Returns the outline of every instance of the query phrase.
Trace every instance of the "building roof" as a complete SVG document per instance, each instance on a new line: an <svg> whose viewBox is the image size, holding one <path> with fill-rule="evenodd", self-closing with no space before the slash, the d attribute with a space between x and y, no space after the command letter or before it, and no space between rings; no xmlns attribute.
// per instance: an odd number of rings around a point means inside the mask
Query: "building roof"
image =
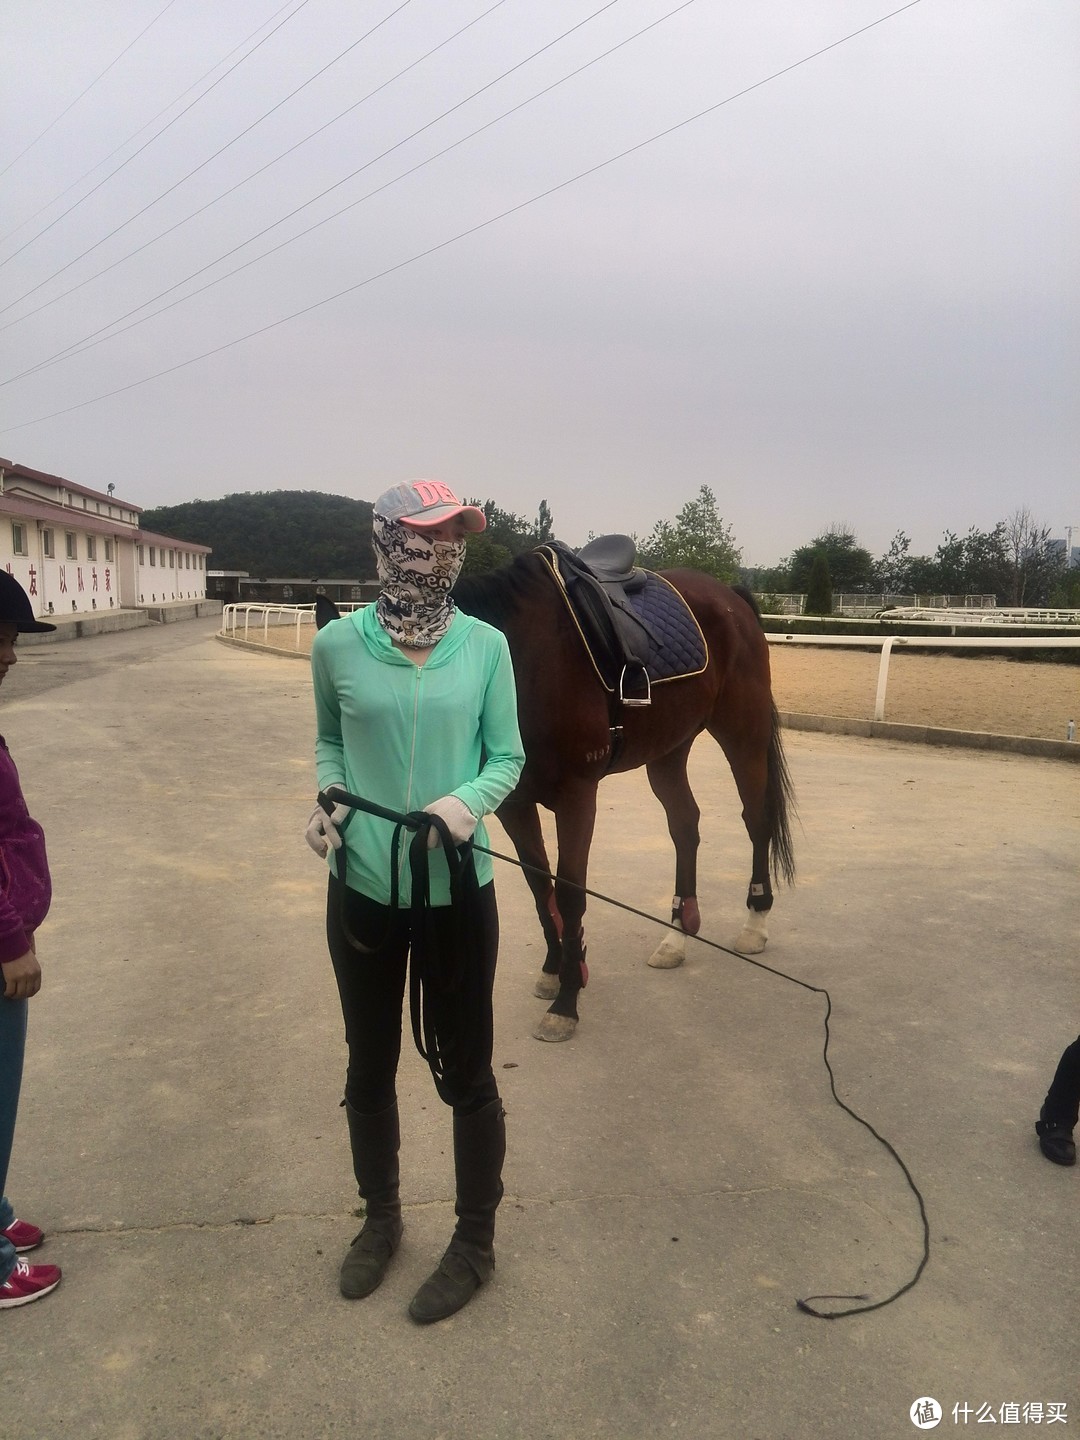
<svg viewBox="0 0 1080 1440"><path fill-rule="evenodd" d="M149 531L138 530L131 523L62 505L6 492L0 495L0 514L18 516L45 522L60 531L75 530L95 534L208 554L212 553L211 547ZM127 503L116 501L114 496L111 503Z"/></svg>
<svg viewBox="0 0 1080 1440"><path fill-rule="evenodd" d="M5 493L0 496L0 514L16 515L43 521L60 530L80 530L91 533L130 539L134 539L136 532L131 523L51 503L45 500L32 500L20 495Z"/></svg>
<svg viewBox="0 0 1080 1440"><path fill-rule="evenodd" d="M194 552L200 552L206 554L212 553L212 548L195 542L180 539L155 532L139 529L135 534L135 538L138 542L184 549Z"/></svg>
<svg viewBox="0 0 1080 1440"><path fill-rule="evenodd" d="M23 477L61 489L116 505L121 505L140 514L143 507L118 497L89 488L65 478L38 471L0 457L0 471L6 476Z"/></svg>

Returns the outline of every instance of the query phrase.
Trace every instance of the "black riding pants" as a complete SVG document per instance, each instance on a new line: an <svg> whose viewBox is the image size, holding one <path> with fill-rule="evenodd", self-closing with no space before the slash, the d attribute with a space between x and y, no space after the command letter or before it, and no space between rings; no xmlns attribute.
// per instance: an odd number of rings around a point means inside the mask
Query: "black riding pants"
<svg viewBox="0 0 1080 1440"><path fill-rule="evenodd" d="M342 1007L349 1058L345 1092L348 1103L360 1113L376 1114L396 1102L396 1075L401 1050L402 1012L410 944L411 915L408 909L391 910L344 886L344 927L342 923L341 882L331 874L327 902L327 937ZM493 1046L492 995L500 934L493 882L481 887L479 908L481 972L466 989L476 1013L470 1017L468 1046L446 1063L442 1081L445 1097L456 1115L471 1114L499 1097L491 1063ZM434 926L450 929L450 907L437 907L429 912ZM373 949L371 954L355 949L345 934L346 926L354 939ZM443 1000L435 994L428 999L434 1005L460 1003L460 996Z"/></svg>
<svg viewBox="0 0 1080 1440"><path fill-rule="evenodd" d="M1062 1054L1045 1101L1046 1119L1072 1127L1077 1125L1080 1111L1080 1036Z"/></svg>

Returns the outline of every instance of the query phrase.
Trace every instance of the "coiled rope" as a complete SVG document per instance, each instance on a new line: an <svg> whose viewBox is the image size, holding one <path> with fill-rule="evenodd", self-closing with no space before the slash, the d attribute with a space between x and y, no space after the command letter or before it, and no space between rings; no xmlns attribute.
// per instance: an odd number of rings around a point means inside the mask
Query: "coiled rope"
<svg viewBox="0 0 1080 1440"><path fill-rule="evenodd" d="M837 1106L868 1131L895 1160L917 1202L922 1226L922 1255L911 1278L886 1298L873 1302L868 1295L818 1294L796 1299L797 1309L817 1318L831 1320L869 1313L891 1304L917 1284L930 1258L930 1229L924 1199L907 1165L891 1142L839 1096L829 1054L832 1002L828 991L700 935L688 937L813 994L825 997L823 1060L829 1079L831 1094ZM396 825L395 844L401 828L419 830L434 826L449 857L453 846L444 824L423 812L403 815L352 794L337 785L319 794L318 803L329 815L337 804L362 810ZM474 850L533 874L554 884L571 887L590 897L681 935L687 934L679 926L608 895L553 875L543 869L477 844L471 844ZM820 1310L811 1302L848 1300L867 1302L837 1310ZM342 859L339 878L344 882L344 863Z"/></svg>

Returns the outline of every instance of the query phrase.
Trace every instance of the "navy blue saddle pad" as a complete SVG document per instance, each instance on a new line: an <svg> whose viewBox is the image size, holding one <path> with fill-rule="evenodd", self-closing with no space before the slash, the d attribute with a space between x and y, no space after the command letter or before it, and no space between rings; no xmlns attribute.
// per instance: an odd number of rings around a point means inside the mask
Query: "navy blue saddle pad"
<svg viewBox="0 0 1080 1440"><path fill-rule="evenodd" d="M707 646L696 619L681 595L670 583L654 572L646 571L646 584L639 591L627 593L627 600L638 619L643 622L643 653L638 653L652 682L693 675L704 669L708 661Z"/></svg>

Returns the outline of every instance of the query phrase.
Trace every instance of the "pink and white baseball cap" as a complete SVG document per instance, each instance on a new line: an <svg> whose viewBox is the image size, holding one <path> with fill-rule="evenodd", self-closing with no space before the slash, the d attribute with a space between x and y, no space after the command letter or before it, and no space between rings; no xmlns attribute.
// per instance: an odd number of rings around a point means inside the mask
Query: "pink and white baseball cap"
<svg viewBox="0 0 1080 1440"><path fill-rule="evenodd" d="M447 485L439 481L424 479L399 484L384 492L374 504L374 511L385 519L402 523L420 529L440 525L460 514L468 531L478 533L486 528L486 518L482 510L475 506L463 503Z"/></svg>

